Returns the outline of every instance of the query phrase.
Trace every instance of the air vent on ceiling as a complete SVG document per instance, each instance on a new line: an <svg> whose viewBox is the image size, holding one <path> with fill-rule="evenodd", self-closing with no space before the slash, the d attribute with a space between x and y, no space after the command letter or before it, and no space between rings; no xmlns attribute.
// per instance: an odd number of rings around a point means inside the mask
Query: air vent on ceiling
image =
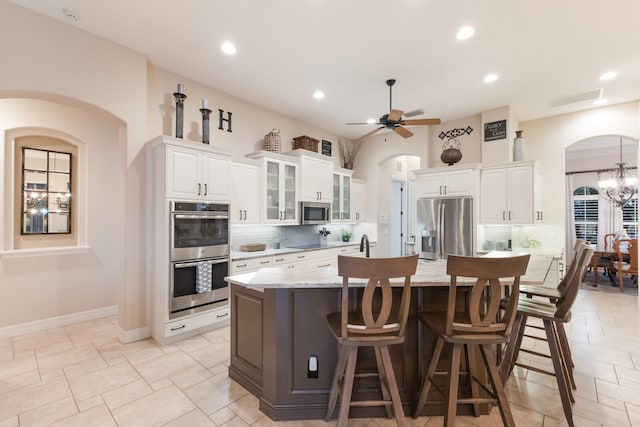
<svg viewBox="0 0 640 427"><path fill-rule="evenodd" d="M591 90L568 95L554 98L550 100L549 105L552 108L573 104L587 102L592 102L600 98L602 94L603 88L599 88Z"/></svg>

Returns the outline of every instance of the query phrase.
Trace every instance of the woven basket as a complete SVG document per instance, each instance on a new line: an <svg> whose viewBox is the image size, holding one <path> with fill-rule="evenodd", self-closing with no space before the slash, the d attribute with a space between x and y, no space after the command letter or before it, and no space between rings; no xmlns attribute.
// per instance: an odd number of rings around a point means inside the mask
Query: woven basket
<svg viewBox="0 0 640 427"><path fill-rule="evenodd" d="M281 151L281 138L279 129L274 129L264 136L264 150L268 151L280 153Z"/></svg>
<svg viewBox="0 0 640 427"><path fill-rule="evenodd" d="M293 146L294 149L303 149L315 152L319 151L318 150L318 145L319 141L308 136L304 135L302 136L293 138L294 141Z"/></svg>

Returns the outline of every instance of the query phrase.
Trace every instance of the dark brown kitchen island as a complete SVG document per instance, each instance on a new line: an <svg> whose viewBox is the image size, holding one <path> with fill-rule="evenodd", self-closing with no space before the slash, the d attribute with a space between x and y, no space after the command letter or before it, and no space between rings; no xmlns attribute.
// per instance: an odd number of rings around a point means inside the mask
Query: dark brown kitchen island
<svg viewBox="0 0 640 427"><path fill-rule="evenodd" d="M229 376L260 399L259 409L275 420L324 419L329 391L337 357L337 344L329 331L325 319L326 313L339 311L342 281L335 268L291 268L264 268L257 272L230 276L231 334L231 351ZM419 356L431 354L436 339L428 331L419 327L414 314L419 310L445 310L449 279L445 273L446 261L419 262L417 274L412 277L412 296L409 321L404 344L391 347L390 349L405 414L411 414L419 384L422 362ZM523 283L542 285L553 259L551 255L533 255ZM378 396L380 392L378 380L358 381L354 386L353 400ZM350 417L386 417L383 408L351 408ZM445 409L437 392L433 396L425 407L423 415L443 414ZM375 359L372 353L363 357L359 370L375 366ZM311 358L317 360L317 370L309 369ZM470 408L461 407L460 410L472 414ZM359 292L360 288L354 287L353 292Z"/></svg>

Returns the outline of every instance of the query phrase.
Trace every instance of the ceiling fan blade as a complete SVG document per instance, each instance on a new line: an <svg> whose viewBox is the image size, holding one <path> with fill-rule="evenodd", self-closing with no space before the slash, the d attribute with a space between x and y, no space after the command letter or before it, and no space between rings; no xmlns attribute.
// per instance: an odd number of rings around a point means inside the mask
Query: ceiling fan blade
<svg viewBox="0 0 640 427"><path fill-rule="evenodd" d="M404 138L408 138L414 135L413 134L413 133L407 129L401 126L395 126L393 129L394 131Z"/></svg>
<svg viewBox="0 0 640 427"><path fill-rule="evenodd" d="M381 126L369 132L356 139L355 141L358 141L368 137L369 136L370 136L382 129L384 129L384 126Z"/></svg>
<svg viewBox="0 0 640 427"><path fill-rule="evenodd" d="M404 125L436 125L441 123L441 120L437 118L429 118L427 119L415 119L403 120L402 123Z"/></svg>
<svg viewBox="0 0 640 427"><path fill-rule="evenodd" d="M346 123L346 125L365 125L370 124L372 123L364 122L352 122L350 123Z"/></svg>
<svg viewBox="0 0 640 427"><path fill-rule="evenodd" d="M408 112L403 115L406 117L411 117L419 115L424 114L424 110L421 108L419 109L413 110Z"/></svg>
<svg viewBox="0 0 640 427"><path fill-rule="evenodd" d="M403 111L394 109L391 109L387 119L391 121L397 121L402 117Z"/></svg>

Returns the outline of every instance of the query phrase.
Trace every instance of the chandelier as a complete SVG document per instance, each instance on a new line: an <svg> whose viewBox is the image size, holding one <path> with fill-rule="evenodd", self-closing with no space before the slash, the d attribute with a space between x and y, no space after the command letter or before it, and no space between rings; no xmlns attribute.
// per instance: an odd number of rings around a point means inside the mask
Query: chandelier
<svg viewBox="0 0 640 427"><path fill-rule="evenodd" d="M617 167L613 169L599 173L599 184L601 198L602 197L618 207L625 207L637 192L637 177L629 175L629 171L625 167L626 163L622 161L622 138L620 138L620 162L616 163Z"/></svg>

